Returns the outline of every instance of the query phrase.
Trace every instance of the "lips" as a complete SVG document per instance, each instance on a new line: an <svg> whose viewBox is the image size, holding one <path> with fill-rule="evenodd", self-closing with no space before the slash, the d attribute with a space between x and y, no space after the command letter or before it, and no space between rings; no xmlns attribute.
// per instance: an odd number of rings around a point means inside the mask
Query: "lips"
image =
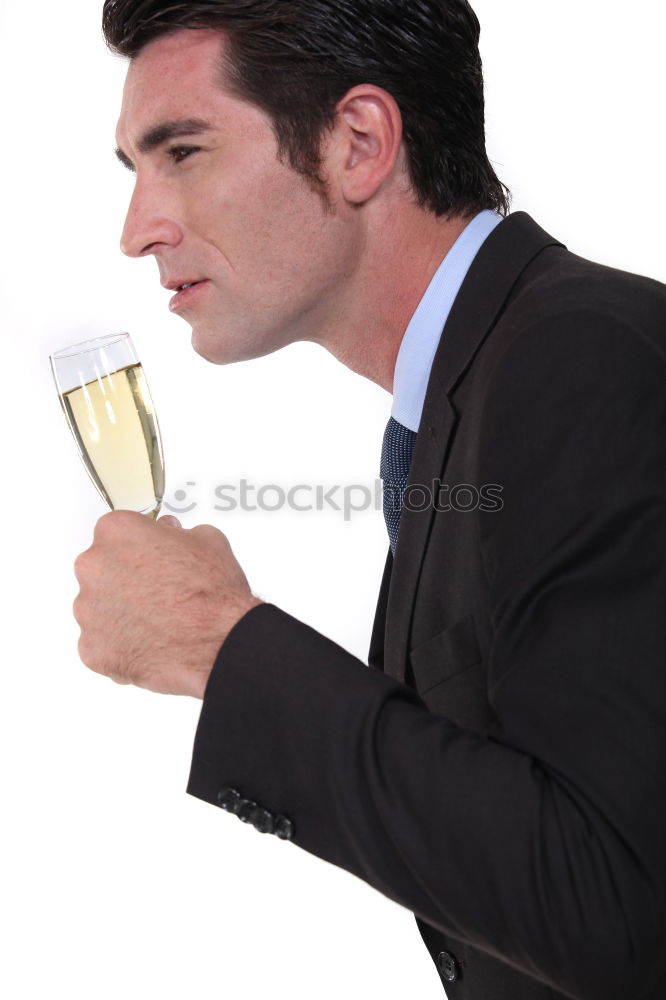
<svg viewBox="0 0 666 1000"><path fill-rule="evenodd" d="M196 280L174 281L165 283L165 287L176 291L176 295L169 301L169 309L173 312L177 312L183 307L192 303L195 299L208 284L208 279L194 279Z"/></svg>
<svg viewBox="0 0 666 1000"><path fill-rule="evenodd" d="M195 279L191 277L186 278L175 278L161 281L164 288L173 291L181 291L187 289L187 288L200 283L207 279Z"/></svg>

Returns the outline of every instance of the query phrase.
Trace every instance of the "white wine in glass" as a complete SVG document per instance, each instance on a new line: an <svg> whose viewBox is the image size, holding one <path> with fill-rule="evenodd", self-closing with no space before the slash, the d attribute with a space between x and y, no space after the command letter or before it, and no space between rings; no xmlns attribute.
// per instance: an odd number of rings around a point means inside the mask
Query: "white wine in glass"
<svg viewBox="0 0 666 1000"><path fill-rule="evenodd" d="M64 413L85 467L98 491L110 508L132 510L155 518L159 512L164 493L164 463L159 429L152 400L141 364L128 334L120 333L83 342L57 351L49 358Z"/></svg>

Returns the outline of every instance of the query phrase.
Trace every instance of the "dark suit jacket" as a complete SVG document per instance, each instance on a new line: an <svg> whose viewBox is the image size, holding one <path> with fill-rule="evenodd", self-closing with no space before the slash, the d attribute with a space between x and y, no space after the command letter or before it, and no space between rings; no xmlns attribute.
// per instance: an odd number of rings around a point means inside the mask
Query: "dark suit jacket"
<svg viewBox="0 0 666 1000"><path fill-rule="evenodd" d="M260 606L241 619L220 651L204 698L188 792L224 807L358 876L414 912L449 996L458 1000L664 1000L666 991L666 288L657 282L614 271L575 257L520 212L505 220L484 243L456 299L435 358L416 444L395 560L387 559L370 654L371 670L331 641L270 604ZM426 502L434 480L437 504Z"/></svg>

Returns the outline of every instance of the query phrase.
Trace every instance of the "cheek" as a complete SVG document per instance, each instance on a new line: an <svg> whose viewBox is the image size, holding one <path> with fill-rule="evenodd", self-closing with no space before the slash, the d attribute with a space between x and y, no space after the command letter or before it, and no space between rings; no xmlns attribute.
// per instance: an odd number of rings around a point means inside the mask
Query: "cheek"
<svg viewBox="0 0 666 1000"><path fill-rule="evenodd" d="M225 258L234 270L251 266L265 268L276 274L302 268L310 255L316 255L323 241L330 216L321 197L308 186L304 179L288 168L271 163L269 167L247 171L243 175L227 179L224 185L211 183L199 191L191 206L189 227Z"/></svg>

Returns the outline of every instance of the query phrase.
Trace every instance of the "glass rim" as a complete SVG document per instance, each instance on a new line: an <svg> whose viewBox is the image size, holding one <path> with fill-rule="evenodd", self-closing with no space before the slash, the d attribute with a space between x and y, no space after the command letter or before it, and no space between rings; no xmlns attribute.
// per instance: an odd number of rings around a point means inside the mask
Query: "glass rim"
<svg viewBox="0 0 666 1000"><path fill-rule="evenodd" d="M107 347L115 343L130 339L130 332L120 332L122 333L111 334L89 339L54 351L50 356L52 361L56 361L82 354L90 353L102 347Z"/></svg>

